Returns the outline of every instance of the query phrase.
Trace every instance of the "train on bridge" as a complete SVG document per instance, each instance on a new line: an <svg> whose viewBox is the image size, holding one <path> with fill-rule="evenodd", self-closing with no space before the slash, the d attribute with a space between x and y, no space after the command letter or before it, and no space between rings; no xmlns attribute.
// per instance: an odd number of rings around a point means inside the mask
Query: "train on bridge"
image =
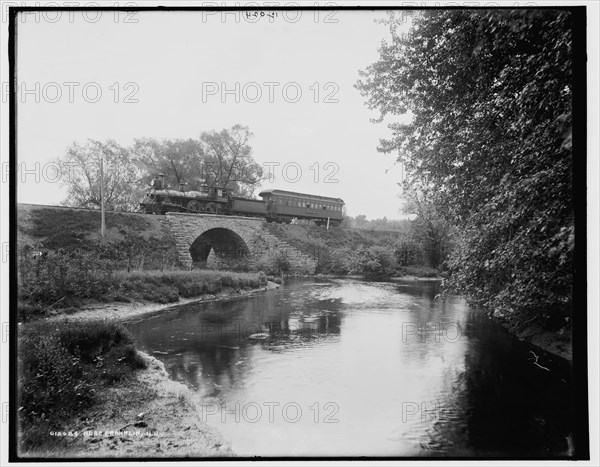
<svg viewBox="0 0 600 467"><path fill-rule="evenodd" d="M185 184L181 184L178 191L165 186L165 176L161 174L153 181L150 189L141 205L141 209L146 213L163 214L170 212L179 212L213 214L236 215L266 218L267 222L289 223L294 219L312 220L318 225L340 225L342 221L344 203L342 199L273 189L264 190L258 194L263 200L242 198L234 196L231 189L203 184L198 191L185 191Z"/></svg>

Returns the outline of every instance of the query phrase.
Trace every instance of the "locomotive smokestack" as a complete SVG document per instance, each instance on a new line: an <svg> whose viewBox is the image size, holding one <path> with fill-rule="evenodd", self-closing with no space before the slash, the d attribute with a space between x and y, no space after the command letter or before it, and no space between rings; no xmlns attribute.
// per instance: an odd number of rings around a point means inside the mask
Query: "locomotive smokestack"
<svg viewBox="0 0 600 467"><path fill-rule="evenodd" d="M188 184L184 182L179 182L179 189L181 192L185 192L185 186Z"/></svg>
<svg viewBox="0 0 600 467"><path fill-rule="evenodd" d="M158 174L158 176L160 184L161 190L164 190L165 188L165 174Z"/></svg>

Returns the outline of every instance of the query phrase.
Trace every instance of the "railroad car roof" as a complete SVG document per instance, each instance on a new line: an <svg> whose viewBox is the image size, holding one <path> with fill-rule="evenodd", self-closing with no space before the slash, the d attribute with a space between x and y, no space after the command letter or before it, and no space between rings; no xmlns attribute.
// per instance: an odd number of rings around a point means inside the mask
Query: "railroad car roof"
<svg viewBox="0 0 600 467"><path fill-rule="evenodd" d="M339 202L344 204L343 200L339 198L334 198L317 195L307 194L275 189L267 189L259 193L259 196L274 195L288 195L300 197L331 201Z"/></svg>

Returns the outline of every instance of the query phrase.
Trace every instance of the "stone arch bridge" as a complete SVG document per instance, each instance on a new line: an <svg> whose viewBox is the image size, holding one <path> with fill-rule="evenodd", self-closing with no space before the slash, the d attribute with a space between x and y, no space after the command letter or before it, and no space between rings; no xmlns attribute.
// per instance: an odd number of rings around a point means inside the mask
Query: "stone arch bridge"
<svg viewBox="0 0 600 467"><path fill-rule="evenodd" d="M292 269L309 273L313 273L317 263L310 257L268 232L265 220L260 218L206 214L168 213L166 215L171 230L175 236L177 249L181 263L190 268L194 265L226 268L243 265L254 266L263 262L268 262L278 255L282 255L288 258Z"/></svg>

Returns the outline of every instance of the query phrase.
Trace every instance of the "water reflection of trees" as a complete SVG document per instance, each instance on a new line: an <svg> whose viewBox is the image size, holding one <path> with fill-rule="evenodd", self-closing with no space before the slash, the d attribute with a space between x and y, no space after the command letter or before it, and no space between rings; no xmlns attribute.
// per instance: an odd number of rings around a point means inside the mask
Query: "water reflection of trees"
<svg viewBox="0 0 600 467"><path fill-rule="evenodd" d="M252 365L252 354L257 346L268 351L279 351L292 348L309 340L314 341L340 334L342 316L341 312L342 306L341 300L330 300L306 299L301 302L288 299L290 294L270 293L236 300L181 307L178 311L134 324L139 347L151 351L164 362L167 369L173 378L186 382L210 395L218 394L220 388L242 380Z"/></svg>
<svg viewBox="0 0 600 467"><path fill-rule="evenodd" d="M530 346L515 339L487 318L483 313L472 311L465 317L468 328L468 345L464 355L465 371L457 380L452 400L446 403L452 407L453 417L461 422L441 416L433 428L427 450L434 455L447 454L515 458L552 457L565 455L568 449L566 438L572 430L573 420L571 410L570 371L566 363L557 359L552 360L553 371L548 372L535 367L529 359Z"/></svg>

